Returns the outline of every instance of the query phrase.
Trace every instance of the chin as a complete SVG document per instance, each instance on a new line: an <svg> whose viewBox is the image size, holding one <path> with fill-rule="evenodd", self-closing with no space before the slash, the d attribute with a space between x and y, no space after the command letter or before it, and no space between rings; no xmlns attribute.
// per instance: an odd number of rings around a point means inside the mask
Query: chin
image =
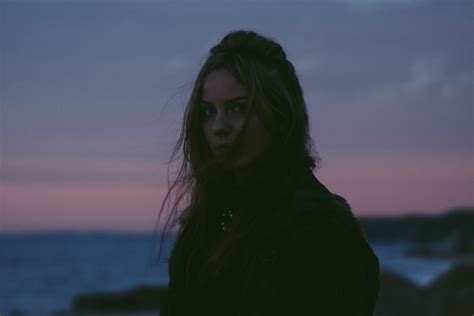
<svg viewBox="0 0 474 316"><path fill-rule="evenodd" d="M233 168L242 168L250 165L255 162L255 159L241 159L241 160L234 162L233 166L235 167Z"/></svg>
<svg viewBox="0 0 474 316"><path fill-rule="evenodd" d="M231 157L225 157L215 156L216 161L222 168L227 169L233 169L243 167L251 163L248 159L242 159L236 160Z"/></svg>

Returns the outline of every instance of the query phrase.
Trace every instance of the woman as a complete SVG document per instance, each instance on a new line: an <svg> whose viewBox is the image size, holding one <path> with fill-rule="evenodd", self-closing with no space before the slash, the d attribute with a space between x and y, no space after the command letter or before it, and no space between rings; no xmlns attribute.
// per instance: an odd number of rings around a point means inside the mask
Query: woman
<svg viewBox="0 0 474 316"><path fill-rule="evenodd" d="M379 288L379 269L378 260L365 238L345 199L331 192L313 175L312 170L318 167L319 158L313 153L303 93L293 66L287 59L282 47L274 41L251 31L236 31L228 34L213 48L198 75L185 113L183 130L172 157L182 148L184 158L176 179L166 197L160 212L174 200L164 231L168 231L173 227L179 205L188 198L188 205L179 218L180 227L169 262L169 279L168 302L161 313L169 316L194 315L372 315Z"/></svg>

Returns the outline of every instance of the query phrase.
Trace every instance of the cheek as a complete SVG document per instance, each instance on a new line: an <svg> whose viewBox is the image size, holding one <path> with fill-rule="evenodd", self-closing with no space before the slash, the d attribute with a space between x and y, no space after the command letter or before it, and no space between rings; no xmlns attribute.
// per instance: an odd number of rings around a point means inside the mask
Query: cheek
<svg viewBox="0 0 474 316"><path fill-rule="evenodd" d="M238 134L240 133L242 129L244 124L244 120L242 119L237 119L231 122L233 132L236 134Z"/></svg>
<svg viewBox="0 0 474 316"><path fill-rule="evenodd" d="M270 142L270 136L267 131L263 129L259 129L259 132L257 140L260 151L264 151L269 146Z"/></svg>
<svg viewBox="0 0 474 316"><path fill-rule="evenodd" d="M268 145L270 142L270 135L268 132L258 120L258 119L254 117L250 122L249 120L248 130L249 134L248 132L247 138L255 149L259 151L263 151Z"/></svg>
<svg viewBox="0 0 474 316"><path fill-rule="evenodd" d="M211 135L211 130L212 126L208 123L210 122L203 122L202 125L202 130L204 137L208 143L209 143Z"/></svg>

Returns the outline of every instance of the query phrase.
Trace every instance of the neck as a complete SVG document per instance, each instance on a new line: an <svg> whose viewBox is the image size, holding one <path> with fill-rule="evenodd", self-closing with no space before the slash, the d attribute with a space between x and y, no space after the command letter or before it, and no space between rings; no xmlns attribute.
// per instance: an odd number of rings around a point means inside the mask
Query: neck
<svg viewBox="0 0 474 316"><path fill-rule="evenodd" d="M258 170L252 165L247 165L243 166L239 166L233 170L233 174L235 182L235 185L239 188L245 189L249 184L253 182L252 178Z"/></svg>
<svg viewBox="0 0 474 316"><path fill-rule="evenodd" d="M250 163L241 166L235 167L229 170L232 177L232 181L234 188L242 193L250 193L262 190L278 184L282 177L278 175L279 171L284 171L276 159L277 155L270 152L259 157ZM290 166L286 166L285 169Z"/></svg>
<svg viewBox="0 0 474 316"><path fill-rule="evenodd" d="M232 173L234 177L235 184L238 189L245 191L250 189L259 183L265 180L268 176L269 169L268 160L265 159L265 157L260 157L256 159L256 160L244 165L236 167L233 169Z"/></svg>

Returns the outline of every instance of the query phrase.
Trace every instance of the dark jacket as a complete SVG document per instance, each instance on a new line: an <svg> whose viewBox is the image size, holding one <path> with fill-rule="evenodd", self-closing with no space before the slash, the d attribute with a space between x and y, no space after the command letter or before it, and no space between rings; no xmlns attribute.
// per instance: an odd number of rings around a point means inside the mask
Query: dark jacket
<svg viewBox="0 0 474 316"><path fill-rule="evenodd" d="M193 315L257 315L266 316L274 315L367 316L372 315L379 288L379 266L378 259L367 242L359 224L345 199L328 191L309 170L304 172L296 183L287 211L279 218L269 220L268 234L253 243L246 252L252 254L252 273L250 277L245 272L245 265L237 260L220 278L211 284L190 286L185 286L182 277L184 267L178 258L170 258L170 276L168 305L162 309L162 315L172 316Z"/></svg>

